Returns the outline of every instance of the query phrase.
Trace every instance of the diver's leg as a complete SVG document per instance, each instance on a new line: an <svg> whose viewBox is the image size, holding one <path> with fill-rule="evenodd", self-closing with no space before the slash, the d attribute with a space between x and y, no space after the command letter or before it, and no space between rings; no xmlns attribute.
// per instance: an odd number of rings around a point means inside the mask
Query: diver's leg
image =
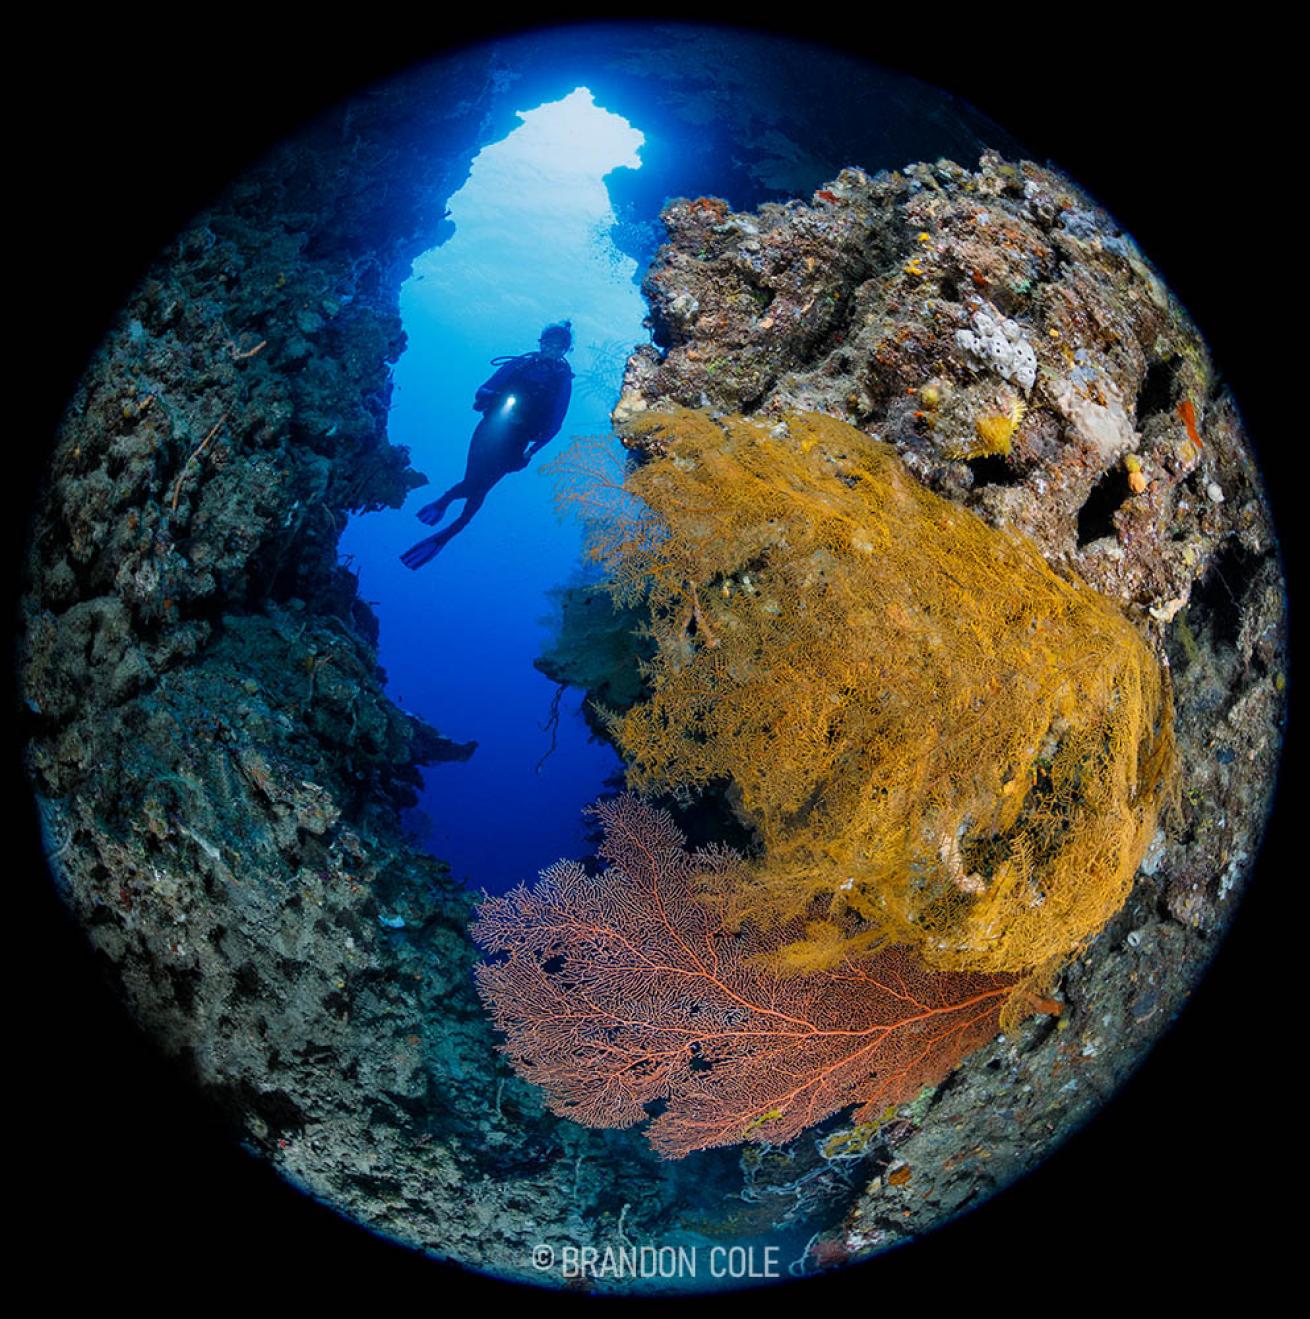
<svg viewBox="0 0 1310 1319"><path fill-rule="evenodd" d="M451 524L439 532L417 543L401 556L403 562L412 569L417 569L433 559L453 536L465 527L484 502L486 490L478 490L466 496L464 506L459 515Z"/></svg>
<svg viewBox="0 0 1310 1319"><path fill-rule="evenodd" d="M484 488L474 491L466 496L463 508L455 520L433 538L440 542L439 548L465 527L484 502L487 492Z"/></svg>
<svg viewBox="0 0 1310 1319"><path fill-rule="evenodd" d="M429 525L437 525L449 505L453 500L466 497L466 481L462 480L449 489L436 500L420 509L417 515L421 521Z"/></svg>

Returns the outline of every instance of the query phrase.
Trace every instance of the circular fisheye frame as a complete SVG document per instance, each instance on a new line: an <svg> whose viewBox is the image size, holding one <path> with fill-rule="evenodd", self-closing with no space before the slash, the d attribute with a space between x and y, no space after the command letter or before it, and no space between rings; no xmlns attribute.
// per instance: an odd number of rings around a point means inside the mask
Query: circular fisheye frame
<svg viewBox="0 0 1310 1319"><path fill-rule="evenodd" d="M684 1294L757 1287L841 1269L924 1235L1033 1169L1112 1095L1181 1009L1238 904L1272 798L1286 700L1286 594L1270 512L1242 420L1203 339L1149 257L1089 193L957 97L844 54L746 30L632 24L542 31L460 50L348 98L248 169L156 255L85 370L55 436L28 543L18 651L27 770L54 882L140 1026L236 1121L238 1139L296 1187L376 1234L496 1278L619 1295Z"/></svg>

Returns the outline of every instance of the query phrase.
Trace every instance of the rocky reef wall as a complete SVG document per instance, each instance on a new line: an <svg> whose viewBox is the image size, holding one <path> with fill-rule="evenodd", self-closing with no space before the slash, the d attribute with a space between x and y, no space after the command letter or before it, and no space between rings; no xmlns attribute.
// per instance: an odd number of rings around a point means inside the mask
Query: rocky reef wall
<svg viewBox="0 0 1310 1319"><path fill-rule="evenodd" d="M657 341L631 358L614 422L638 455L650 447L649 411L681 406L780 419L792 411L824 411L892 444L921 482L998 525L1025 533L1057 570L1076 574L1119 603L1170 667L1183 772L1181 816L1156 835L1127 905L1062 976L1063 1015L1003 1037L968 1061L915 1119L888 1123L877 1156L882 1165L838 1232L815 1236L807 1262L822 1267L892 1246L1006 1185L1084 1121L1128 1075L1189 995L1237 901L1265 825L1281 746L1286 668L1285 588L1264 494L1239 417L1197 331L1127 234L1071 182L1052 170L985 152L975 169L943 160L875 176L847 169L808 198L740 213L715 197L675 201L664 214L670 237L644 279Z"/></svg>

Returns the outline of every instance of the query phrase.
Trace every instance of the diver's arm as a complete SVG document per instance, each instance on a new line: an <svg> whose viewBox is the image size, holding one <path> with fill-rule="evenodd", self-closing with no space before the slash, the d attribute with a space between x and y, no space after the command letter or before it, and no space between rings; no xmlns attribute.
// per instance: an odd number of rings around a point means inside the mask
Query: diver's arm
<svg viewBox="0 0 1310 1319"><path fill-rule="evenodd" d="M525 451L525 457L530 458L547 445L558 432L559 427L557 423L554 428L539 435L530 442Z"/></svg>
<svg viewBox="0 0 1310 1319"><path fill-rule="evenodd" d="M540 432L529 445L526 453L529 458L551 441L559 431L567 413L571 397L571 382L572 378L571 374L561 376L556 386L550 409L543 421Z"/></svg>
<svg viewBox="0 0 1310 1319"><path fill-rule="evenodd" d="M473 407L480 412L484 412L504 393L510 388L521 366L521 360L516 358L504 364L477 390Z"/></svg>

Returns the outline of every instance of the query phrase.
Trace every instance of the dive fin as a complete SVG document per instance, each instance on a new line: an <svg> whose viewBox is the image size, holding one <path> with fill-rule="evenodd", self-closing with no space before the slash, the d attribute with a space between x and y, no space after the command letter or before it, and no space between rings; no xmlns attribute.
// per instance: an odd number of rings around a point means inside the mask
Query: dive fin
<svg viewBox="0 0 1310 1319"><path fill-rule="evenodd" d="M413 570L420 568L434 558L446 542L441 536L432 536L420 541L403 553L401 557L406 566Z"/></svg>

